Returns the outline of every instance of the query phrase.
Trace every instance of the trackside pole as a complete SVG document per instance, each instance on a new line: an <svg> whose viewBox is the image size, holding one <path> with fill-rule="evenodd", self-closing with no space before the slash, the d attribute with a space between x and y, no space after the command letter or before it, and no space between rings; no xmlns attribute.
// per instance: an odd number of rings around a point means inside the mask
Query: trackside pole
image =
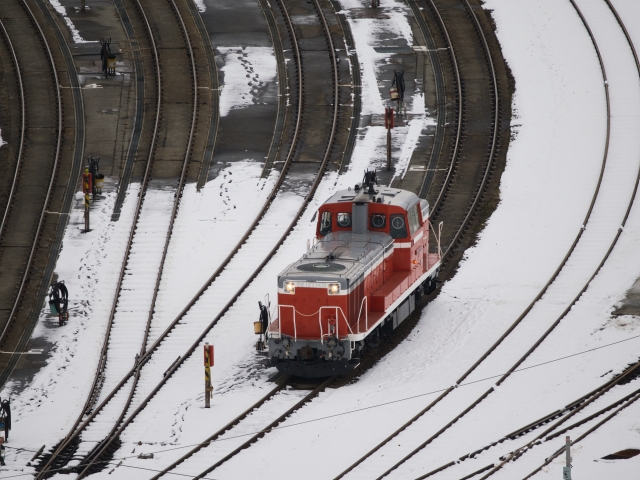
<svg viewBox="0 0 640 480"><path fill-rule="evenodd" d="M211 384L211 380L210 367L213 366L214 360L214 346L207 343L205 343L204 348L204 355L205 377L205 408L210 408L210 401L213 389Z"/></svg>
<svg viewBox="0 0 640 480"><path fill-rule="evenodd" d="M391 170L391 131L394 127L394 112L393 108L385 108L385 127L387 130L387 170Z"/></svg>
<svg viewBox="0 0 640 480"><path fill-rule="evenodd" d="M90 195L92 192L92 176L89 172L89 168L85 168L85 171L82 176L83 185L84 201L85 210L84 214L85 224L85 233L90 232L90 217L89 219L90 211Z"/></svg>
<svg viewBox="0 0 640 480"><path fill-rule="evenodd" d="M572 480L571 477L571 460L570 449L571 443L570 438L568 435L566 438L566 445L565 449L566 455L566 465L563 469L563 480Z"/></svg>

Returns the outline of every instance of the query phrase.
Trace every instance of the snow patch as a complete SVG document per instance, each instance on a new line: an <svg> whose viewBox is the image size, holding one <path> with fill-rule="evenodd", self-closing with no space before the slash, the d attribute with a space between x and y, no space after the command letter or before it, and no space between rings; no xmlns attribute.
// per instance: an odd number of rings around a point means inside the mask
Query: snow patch
<svg viewBox="0 0 640 480"><path fill-rule="evenodd" d="M276 75L276 62L272 47L256 47L241 46L237 47L220 47L219 50L224 60L224 65L220 70L224 77L224 84L220 96L220 116L227 116L231 110L243 108L258 103L259 93L265 90L270 82L274 82Z"/></svg>

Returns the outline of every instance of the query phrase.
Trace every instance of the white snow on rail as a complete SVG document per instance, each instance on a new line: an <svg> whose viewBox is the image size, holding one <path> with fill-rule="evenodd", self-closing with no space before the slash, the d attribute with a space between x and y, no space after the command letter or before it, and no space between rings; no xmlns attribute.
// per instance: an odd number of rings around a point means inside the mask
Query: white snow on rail
<svg viewBox="0 0 640 480"><path fill-rule="evenodd" d="M1 133L2 131L0 128L0 147L6 144L7 144L7 142L3 140Z"/></svg>

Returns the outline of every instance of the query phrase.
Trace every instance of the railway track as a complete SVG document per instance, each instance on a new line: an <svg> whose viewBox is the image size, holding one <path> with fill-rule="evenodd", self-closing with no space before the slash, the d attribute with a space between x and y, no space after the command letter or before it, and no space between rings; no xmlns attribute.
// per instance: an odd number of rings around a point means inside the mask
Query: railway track
<svg viewBox="0 0 640 480"><path fill-rule="evenodd" d="M155 93L155 112L147 160L125 253L107 326L107 330L92 388L82 413L70 431L74 431L99 398L103 385L109 387L112 377L118 378L136 356L145 352L163 269L191 157L198 110L198 87L194 53L185 24L175 3L171 0L165 4L178 18L181 31L171 31L171 21L155 20L154 26L159 32L184 41L184 45L175 45L165 40L163 49L158 46L142 0L136 4L148 35L156 84ZM190 69L182 71L182 85L191 85L190 89L163 88L163 70L172 71L165 61L171 58L190 64ZM61 443L40 472L41 476L52 468L58 468L67 463L76 452L78 444L67 439ZM179 179L172 189L171 202L167 202L168 195L152 187L152 178L174 177ZM139 378L139 370L134 377L129 393L120 412L109 412L115 419L109 418L115 429L125 414ZM168 220L157 213L158 203L163 208L172 209ZM178 123L172 117L184 117L187 112L188 122ZM177 133L182 141L167 141ZM172 49L172 55L162 55L167 49ZM156 14L161 5L157 3L153 6ZM182 161L175 161L181 151ZM181 51L184 59L175 58ZM81 452L86 455L91 456L91 452Z"/></svg>
<svg viewBox="0 0 640 480"><path fill-rule="evenodd" d="M465 478L471 478L485 472L484 478L488 478L510 462L515 461L536 446L554 439L612 410L616 413L629 406L639 398L640 390L634 389L630 393L626 391L605 406L569 425L558 429L570 419L576 419L581 414L589 413L588 407L594 407L596 401L600 400L615 387L635 381L640 371L640 361L627 369L621 374L592 391L568 404L562 409L554 411L535 421L530 423L479 448L426 473L418 478L422 479L429 478L443 471L459 465L466 461L475 460L482 454L499 445L503 448L524 437L530 437L538 430L544 428L543 432L537 434L523 445L500 456L500 460L470 472L459 473ZM549 457L544 465L551 462L553 458ZM587 433L590 433L596 429L592 427ZM561 449L557 452L562 453L565 449Z"/></svg>
<svg viewBox="0 0 640 480"><path fill-rule="evenodd" d="M503 68L494 62L490 45L479 20L471 4L457 0L426 0L422 3L428 10L421 10L415 0L410 0L409 4L425 37L429 37L427 19L434 25L433 32L441 31L439 44L448 54L451 73L449 77L456 80L451 89L458 109L453 133L446 135L442 126L442 152L448 151L445 144L449 145L450 156L442 156L438 170L426 175L422 190L432 205L431 220L435 226L442 219L448 227L443 230L441 242L443 246L443 268L448 271L447 263L456 264L477 226L475 221L479 215L479 208L487 193L487 188L496 168L499 157L503 156L502 145L506 144L504 119L509 108L501 103ZM481 54L474 49L464 47L470 35L475 35ZM432 62L441 57L432 53ZM423 12L429 12L433 15L425 17ZM439 111L438 117L446 114Z"/></svg>
<svg viewBox="0 0 640 480"><path fill-rule="evenodd" d="M113 401L118 395L122 396L121 389L133 377L135 383L141 377L145 382L144 391L154 390L146 399L135 398L132 388L125 409L116 409L121 412L133 412L126 420L110 423L119 429L109 433L92 452L90 456L80 460L80 466L72 467L83 476L102 464L101 459L116 446L114 442L122 431L143 408L195 349L202 339L226 312L274 254L292 230L313 196L328 163L333 145L338 117L338 102L332 102L333 118L323 160L307 195L294 220L258 268L209 325L202 332L203 323L183 322L185 315L193 313L193 307L199 308L212 294L208 290L217 278L224 273L226 268L257 228L286 180L291 180L287 172L293 161L297 149L301 148L299 134L302 128L303 101L297 103L297 112L286 160L279 179L261 212L243 238L218 269L178 316L146 350L139 354L138 363L125 374L120 382L107 394L101 397L101 403L85 418L81 418L71 432L45 464L39 475L43 478L51 468L60 468L56 460L65 449L73 451L80 438L95 421L100 413L112 408ZM145 365L154 353L159 353L154 360L167 354L171 355L175 349L184 347L184 341L190 342L199 334L199 338L178 361L171 363L171 368L161 376L150 365L149 372L144 371ZM298 60L296 68L299 74L297 78L297 98L304 99L303 90L302 63ZM169 334L174 333L176 328L180 329L180 343L176 345L166 341ZM338 97L337 69L333 68L333 82L334 99ZM293 49L301 59L300 52L294 36ZM185 335L183 330L190 326L190 333ZM229 268L226 273L235 269ZM209 322L210 316L205 320Z"/></svg>
<svg viewBox="0 0 640 480"><path fill-rule="evenodd" d="M3 279L0 289L0 346L5 353L0 360L0 382L4 383L15 366L37 320L60 244L60 234L67 222L65 215L70 206L72 195L70 184L75 184L79 170L84 140L83 106L80 92L64 91L63 87L73 86L78 79L69 67L69 56L57 49L51 37L51 30L41 27L43 13L46 20L47 11L38 8L28 1L12 1L3 6L2 36L14 67L17 98L21 98L15 109L21 124L14 125L17 135L12 135L9 155L14 155L13 172L8 174L4 200L2 205L0 229L0 275ZM65 128L75 135L75 142L65 141ZM50 102L36 102L44 96L48 98Z"/></svg>
<svg viewBox="0 0 640 480"><path fill-rule="evenodd" d="M422 442L416 441L416 435L411 436L410 430L405 436L397 437L415 423L414 431L420 427L419 421L446 397L457 395L459 401L464 397L464 393L456 393L456 387L466 380L472 382L476 376L482 378L481 368L491 371L506 371L494 365L489 367L487 360L493 353L495 359L500 357L494 353L497 348L532 311L536 313L535 307L540 308L544 294L553 293L553 288L565 281L568 275L561 276L561 271L566 268L570 258L573 265L581 262L579 254L585 255L585 249L593 247L594 237L587 234L602 227L602 213L598 211L592 216L598 205L596 201L600 198L607 198L606 192L614 188L616 180L621 180L621 176L615 177L616 167L606 170L610 139L611 111L609 95L609 86L603 61L594 37L594 45L599 55L607 100L607 127L605 147L599 179L584 222L569 250L549 281L523 313L498 340L457 382L434 401L338 477L338 479L355 468L395 437L403 444L419 445L400 458L378 478L387 476L414 456L451 428L495 391L495 386L482 393L481 387L473 388L481 391L474 402L463 401L454 407L462 412L455 416ZM582 271L584 286L573 299L565 303L566 307L562 313L544 330L534 335L537 339L524 355L517 359L502 377L496 382L496 386L501 385L538 347L557 326L589 286L608 258L616 244L623 230L636 194L640 170L635 177L635 182L629 203L620 207L626 207L620 228L615 220L610 224L608 230L615 233L610 244L600 243L601 258L596 257L596 265L592 261L588 266L594 270ZM425 478L449 467L456 462L452 462L418 478ZM530 325L532 321L523 323L524 326ZM434 423L442 425L442 420ZM605 173L609 173L604 181ZM580 248L583 244L588 246ZM601 195L604 189L605 194Z"/></svg>

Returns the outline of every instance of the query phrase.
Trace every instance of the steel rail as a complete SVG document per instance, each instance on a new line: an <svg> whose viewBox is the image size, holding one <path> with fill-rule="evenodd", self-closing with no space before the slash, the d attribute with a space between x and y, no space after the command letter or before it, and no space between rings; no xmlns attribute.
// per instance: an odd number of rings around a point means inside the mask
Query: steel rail
<svg viewBox="0 0 640 480"><path fill-rule="evenodd" d="M76 184L79 179L84 149L85 139L84 105L77 74L69 48L59 27L43 0L35 0L46 20L51 27L56 38L67 70L73 104L75 135L73 143L73 151L66 188L64 190L60 207L61 216L54 229L53 235L49 237L52 243L48 253L48 258L42 273L42 280L35 294L36 300L27 315L27 321L22 329L13 353L10 357L7 365L0 374L0 386L5 384L21 356L40 317L40 310L37 306L46 298L50 279L52 278L57 259L60 251L74 196L75 189L67 186Z"/></svg>
<svg viewBox="0 0 640 480"><path fill-rule="evenodd" d="M36 230L32 247L27 262L22 280L13 306L6 323L0 335L0 346L5 341L7 332L12 324L12 320L20 304L24 290L39 241L48 206L55 183L57 179L57 171L60 159L63 130L61 87L54 59L49 45L43 32L32 11L25 1L23 0L23 4L32 22L38 31L39 35L43 42L50 62L56 86L56 101L58 116L57 137L55 151L55 155L52 167L52 173Z"/></svg>
<svg viewBox="0 0 640 480"><path fill-rule="evenodd" d="M432 182L438 159L441 155L444 143L446 122L446 99L444 77L442 67L433 36L425 20L421 10L416 0L406 0L411 9L428 49L431 66L435 81L437 106L436 111L437 120L436 129L429 162L427 163L428 169L423 179L418 196L426 199ZM448 186L457 155L462 129L462 90L457 61L447 29L437 9L432 5L434 11L443 34L451 60L456 81L458 110L458 118L454 148L451 159L449 173L446 178L443 186L431 211L435 213Z"/></svg>
<svg viewBox="0 0 640 480"><path fill-rule="evenodd" d="M413 422L450 393L458 385L465 379L489 356L529 313L533 307L541 298L563 269L578 243L585 229L585 226L590 218L599 192L608 156L610 136L611 112L609 90L606 72L597 45L593 42L599 57L604 83L607 111L607 122L605 148L599 179L585 219L581 228L568 252L546 285L520 316L475 364L457 381L455 386L450 387L418 415L411 420L409 424ZM411 458L471 411L494 391L495 387L491 387L461 413L455 416L452 420L386 471L378 478L383 478ZM586 284L561 315L526 353L496 382L497 386L509 377L515 370L542 342L561 321L588 287L592 280L599 271L608 257L613 247L613 244L602 261ZM480 26L476 16L467 0L464 0L473 17L477 21L476 26ZM614 245L620 235L620 229L614 240ZM485 37L485 47L488 51Z"/></svg>
<svg viewBox="0 0 640 480"><path fill-rule="evenodd" d="M598 272L600 268L608 258L619 238L629 217L631 209L634 204L640 182L640 168L639 168L633 192L626 211L621 225L605 257L601 263L598 269L591 278L589 282L593 279ZM630 36L626 27L620 16L610 0L604 0L610 10L614 16L624 35L633 56L639 79L640 79L640 61L633 41ZM595 48L603 70L604 70L604 64L594 35L587 21L582 12L574 0L570 0L572 5L578 14L590 37ZM502 462L493 468L483 479L492 475L502 468L505 464L513 458L518 458L524 453L526 446L519 449ZM544 464L526 478L528 478L536 473L554 459L557 455L548 458ZM546 431L534 439L537 441L550 432ZM571 443L575 443L586 436L586 434L576 440ZM588 283L577 298L586 290ZM612 386L601 393L599 396L603 394L611 388ZM605 84L608 88L608 83L605 77ZM547 439L555 438L555 434ZM530 352L528 352L525 357L526 358ZM563 315L569 312L567 310ZM638 367L637 363L634 369ZM563 448L560 453L565 450Z"/></svg>
<svg viewBox="0 0 640 480"><path fill-rule="evenodd" d="M168 226L159 267L145 329L144 337L142 341L139 355L141 356L145 353L160 285L173 229L177 216L186 176L196 124L198 103L198 85L194 53L186 26L174 0L169 1L180 23L187 48L191 67L191 73L193 81L193 106L191 124L180 178ZM135 394L138 381L140 377L141 369L137 368L128 397L120 415L104 441L99 443L93 451L85 459L85 463L88 459L89 462L77 478L83 478L95 461L103 453L106 446L103 446L111 437L126 414ZM137 0L140 9L146 20L147 16L141 3ZM148 30L149 36L153 35L152 31Z"/></svg>
<svg viewBox="0 0 640 480"><path fill-rule="evenodd" d="M464 4L469 11L474 22L482 42L487 60L490 70L492 82L492 91L494 98L494 107L493 132L490 151L486 168L475 198L464 219L449 245L442 256L443 262L453 250L464 232L473 214L474 214L487 183L491 169L492 162L496 152L499 129L499 95L497 78L493 61L486 37L483 31L480 23L468 0L464 0Z"/></svg>
<svg viewBox="0 0 640 480"><path fill-rule="evenodd" d="M489 47L479 22L467 0L463 0L471 13L485 49L487 60L490 66L489 70L491 74L492 88L494 95L494 116L491 149L483 178L474 200L455 236L442 258L446 258L466 227L480 199L487 181L496 148L499 126L499 103L497 79ZM335 480L342 478L358 466L421 417L450 393L455 387L450 387L424 409L369 451L337 476ZM462 107L461 80L453 45L445 24L433 0L429 0L433 9L436 13L451 52L458 89L459 102L458 115L458 126L454 154L452 160L451 173L458 151L461 137ZM439 198L450 181L446 181L441 190ZM477 365L468 371L458 383L475 369Z"/></svg>
<svg viewBox="0 0 640 480"><path fill-rule="evenodd" d="M496 382L496 387L506 380L545 339L568 313L572 307L586 290L609 257L624 228L637 193L638 185L640 181L640 171L639 169L632 195L621 226L618 230L610 246L602 260L584 286L566 309L526 353ZM570 0L581 18L591 38L598 56L603 76L607 103L607 136L605 146L605 153L603 161L603 166L597 188L587 215L587 221L590 216L599 191L608 153L610 134L610 121L611 115L608 82L604 65L599 48L591 31L582 14L573 0ZM467 409L446 426L431 437L391 469L395 468L419 451L461 418L494 391L494 386L487 391ZM568 255L570 255L585 228L586 220ZM640 76L640 64L637 63L638 71ZM566 256L561 269L568 258ZM491 476L491 472L483 478ZM636 60L635 50L632 46ZM427 478L423 476L418 478ZM566 421L565 417L562 422Z"/></svg>
<svg viewBox="0 0 640 480"><path fill-rule="evenodd" d="M357 132L360 122L362 106L362 84L360 66L354 39L350 27L349 23L342 11L342 7L338 0L329 0L334 10L340 26L343 32L345 48L350 67L351 79L352 83L353 107L349 132L338 171L339 174L344 173L348 164L350 163L355 146Z"/></svg>
<svg viewBox="0 0 640 480"><path fill-rule="evenodd" d="M13 198L16 186L18 181L23 152L26 126L26 110L24 89L20 66L13 44L5 28L4 24L0 19L0 27L5 38L15 66L18 83L20 98L21 131L15 171L7 202L0 226L0 239L2 236Z"/></svg>
<svg viewBox="0 0 640 480"><path fill-rule="evenodd" d="M187 351L171 367L156 386L132 413L122 423L118 429L105 444L101 451L106 450L121 434L126 428L137 416L184 362L188 359L208 333L227 312L245 290L259 274L264 266L269 262L297 224L315 194L327 165L335 136L337 121L338 101L334 105L333 123L326 150L321 166L311 188L294 218L282 236L265 258L225 306L199 336ZM337 63L332 41L329 36L328 42L331 47L334 71L334 93L337 93L338 86L337 69ZM297 58L301 58L290 17L282 4L284 14L293 37ZM137 365L138 369L145 363L153 352L150 347ZM296 143L292 142L290 151L292 155ZM153 349L161 342L160 337L154 344ZM300 95L299 112L302 108L302 99ZM302 76L299 76L299 86L302 87ZM94 460L100 458L101 452L95 456ZM127 375L121 383L126 381L130 375ZM298 67L301 73L301 62ZM91 420L87 419L84 423L86 424ZM81 476L87 471L86 467Z"/></svg>
<svg viewBox="0 0 640 480"><path fill-rule="evenodd" d="M640 399L640 393L636 392L635 397L631 399L625 404L621 406L605 418L589 429L570 443L574 445L582 440L613 418L624 409L630 406L638 400ZM522 480L526 480L530 478L541 470L552 461L560 455L565 452L564 447L546 459L544 463Z"/></svg>
<svg viewBox="0 0 640 480"><path fill-rule="evenodd" d="M334 103L332 127L328 143L322 163L323 167L318 174L319 179L330 157L337 124L339 100L337 58L331 34L324 14L318 0L314 0L314 5L321 20L331 54L333 71L334 87ZM337 377L331 377L268 426L263 429L230 453L200 474L194 478L201 478L209 473L233 457L238 453L249 446L274 428L292 413L307 403L330 385ZM264 403L284 387L287 383L283 384L275 388L264 397L238 417L194 448L153 478L157 479L167 473L218 438L229 429L236 425L252 411ZM283 9L292 34L294 33L288 12L282 2ZM295 37L292 42L297 43ZM302 58L298 58L300 65Z"/></svg>
<svg viewBox="0 0 640 480"><path fill-rule="evenodd" d="M244 411L217 431L177 460L149 480L156 480L158 479L188 459L202 449L208 446L219 438L225 433L237 425L255 410L272 398L289 384L289 376L287 375L281 379L275 387Z"/></svg>
<svg viewBox="0 0 640 480"><path fill-rule="evenodd" d="M429 3L436 16L441 27L447 43L453 67L456 80L456 85L458 100L458 111L456 133L456 137L452 154L449 168L442 187L431 211L435 213L442 203L444 194L450 184L453 172L458 156L462 132L463 104L462 84L460 74L458 63L456 57L454 48L444 21L433 0L429 0ZM422 22L418 22L421 27L427 27L424 18ZM428 192L423 192L425 199ZM415 2L415 0L410 1Z"/></svg>
<svg viewBox="0 0 640 480"><path fill-rule="evenodd" d="M124 167L122 171L112 215L110 221L117 221L119 219L130 181L136 156L140 141L145 114L144 110L145 98L145 80L143 64L141 57L140 45L136 38L134 30L127 12L122 3L122 0L113 0L113 2L130 45L133 59L135 91L136 95L135 106L134 123L127 151Z"/></svg>
<svg viewBox="0 0 640 480"><path fill-rule="evenodd" d="M505 464L512 460L516 460L532 447L540 443L542 438L546 437L545 442L607 411L628 399L639 391L634 392L621 399L617 400L600 411L556 433L549 435L561 425L582 411L624 380L631 376L640 372L640 361L619 375L567 405L563 409L552 412L535 421L524 426L494 441L443 465L417 478L425 479L468 459L472 459L483 452L508 440L513 441L530 432L544 426L557 419L553 424L526 444L504 455L499 459ZM477 474L494 468L497 464L493 463L482 468Z"/></svg>
<svg viewBox="0 0 640 480"><path fill-rule="evenodd" d="M72 443L112 399L127 382L132 375L136 375L138 370L148 361L162 342L173 330L190 309L195 305L202 295L221 274L253 232L266 213L269 207L275 198L285 179L287 170L293 159L294 149L298 139L302 121L302 103L301 100L298 104L294 133L284 166L278 179L265 203L254 221L234 248L211 276L173 321L147 350L139 360L112 390L97 407L90 411L90 403L85 404L85 408L67 436L56 450L54 456L59 455L62 450ZM299 63L298 68L298 98L301 99L302 93L302 82L301 67ZM95 391L96 386L100 381L100 377L95 376L92 391ZM103 351L100 357L106 360L106 351L107 347L103 344ZM299 57L298 45L294 42L294 50ZM48 461L44 468L50 468L52 461ZM174 371L170 370L167 374L167 380ZM124 275L124 267L121 271L121 280ZM207 331L216 323L217 319L210 326ZM85 413L89 414L84 418ZM230 307L229 303L226 308Z"/></svg>
<svg viewBox="0 0 640 480"><path fill-rule="evenodd" d="M249 448L252 444L274 429L290 415L315 398L317 395L325 390L338 378L334 376L327 379L293 406L264 428L250 438L241 445L228 454L213 465L194 477L194 480L200 479L223 464L243 450Z"/></svg>
<svg viewBox="0 0 640 480"><path fill-rule="evenodd" d="M284 54L285 50L278 32L277 25L271 5L268 0L258 0L266 20L276 59L277 74L278 82L278 105L275 124L274 131L263 169L262 168L261 178L266 178L273 167L276 158L281 147L287 115L287 96L288 80L287 75L286 62Z"/></svg>
<svg viewBox="0 0 640 480"><path fill-rule="evenodd" d="M76 439L80 432L79 426L85 414L91 410L91 406L97 399L103 378L109 347L109 340L119 296L124 278L133 241L140 215L146 189L149 181L154 148L157 137L159 125L162 87L162 79L160 73L159 61L157 48L152 34L150 38L153 56L155 61L157 82L156 111L154 124L146 167L134 216L134 221L130 230L124 257L116 287L116 292L112 305L102 348L92 387L84 407L79 416L67 435L58 446L36 477L36 480L44 478L54 462L67 447ZM144 11L140 10L144 22L149 32L152 31Z"/></svg>
<svg viewBox="0 0 640 480"><path fill-rule="evenodd" d="M207 142L196 184L196 188L199 190L207 183L209 169L212 163L216 144L220 117L219 106L219 82L217 66L210 38L196 5L193 0L186 0L187 5L194 20L194 22L204 43L203 47L206 53L208 68L210 71L210 85L212 108L212 115Z"/></svg>

